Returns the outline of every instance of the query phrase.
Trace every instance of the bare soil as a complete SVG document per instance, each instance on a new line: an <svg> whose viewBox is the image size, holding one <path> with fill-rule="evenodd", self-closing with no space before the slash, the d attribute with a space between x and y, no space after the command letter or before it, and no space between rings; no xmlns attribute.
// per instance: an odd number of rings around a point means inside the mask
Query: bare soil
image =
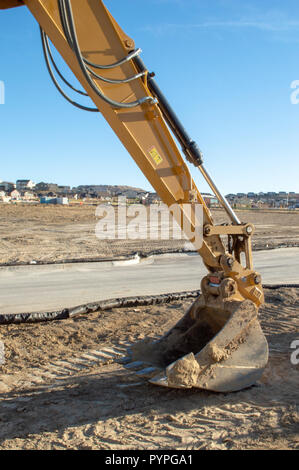
<svg viewBox="0 0 299 470"><path fill-rule="evenodd" d="M8 263L12 264L36 262L58 262L68 260L84 260L119 257L138 252L146 254L154 251L168 252L186 249L186 240L148 240L99 240L95 234L96 225L99 219L96 218L96 206L81 205L61 206L33 205L19 204L12 205L0 204L0 264ZM298 212L249 210L251 211L236 211L241 221L254 223L256 227L256 233L253 240L253 246L254 250L292 246L299 246L299 217ZM215 224L228 222L226 215L222 210L213 210Z"/></svg>
<svg viewBox="0 0 299 470"><path fill-rule="evenodd" d="M261 380L249 389L229 394L217 394L194 389L188 391L159 388L136 376L134 372L124 368L119 360L125 352L126 346L145 338L163 334L181 318L191 301L176 302L158 306L120 309L94 313L71 319L40 324L2 326L0 334L5 344L6 363L0 370L0 449L114 449L184 449L299 449L298 366L291 364L292 342L299 339L298 323L299 289L282 289L266 291L266 303L260 313L260 320L270 346L270 360Z"/></svg>

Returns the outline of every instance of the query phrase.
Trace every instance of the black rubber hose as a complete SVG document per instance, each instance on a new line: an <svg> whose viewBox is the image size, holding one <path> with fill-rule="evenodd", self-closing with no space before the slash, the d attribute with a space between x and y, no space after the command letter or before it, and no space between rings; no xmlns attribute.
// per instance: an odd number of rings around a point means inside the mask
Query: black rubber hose
<svg viewBox="0 0 299 470"><path fill-rule="evenodd" d="M55 86L61 95L70 103L74 106L82 110L92 112L98 112L100 111L96 108L92 108L84 106L76 102L69 97L62 89L56 79L52 69L48 53L47 46L46 36L41 27L40 30L43 50L46 64L48 70L51 78Z"/></svg>
<svg viewBox="0 0 299 470"><path fill-rule="evenodd" d="M129 103L120 103L113 100L104 95L100 90L94 81L91 77L87 69L79 46L73 15L72 8L69 0L57 0L60 4L60 11L63 17L62 20L62 24L67 24L67 30L65 31L66 37L69 32L72 47L77 59L78 63L85 78L90 86L99 97L104 101L110 105L116 108L120 108L129 109L136 107L148 101L156 102L154 98L150 96L145 97L136 101ZM66 13L66 16L63 14Z"/></svg>
<svg viewBox="0 0 299 470"><path fill-rule="evenodd" d="M74 91L77 93L82 95L88 97L88 94L85 92L76 88L71 84L65 78L60 71L53 57L49 43L49 41L47 35L44 33L45 44L47 49L47 52L53 66L57 73L64 83Z"/></svg>

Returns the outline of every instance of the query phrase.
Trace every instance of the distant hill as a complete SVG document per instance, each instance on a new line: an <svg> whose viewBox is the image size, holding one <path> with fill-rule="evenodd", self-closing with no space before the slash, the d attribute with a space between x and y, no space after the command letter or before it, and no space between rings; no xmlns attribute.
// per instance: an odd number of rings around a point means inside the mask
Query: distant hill
<svg viewBox="0 0 299 470"><path fill-rule="evenodd" d="M129 191L131 192L132 191L140 194L144 193L145 194L149 192L141 188L139 188L123 185L81 185L73 189L77 190L82 191L92 190L96 192L108 192L111 194L120 194L125 193Z"/></svg>

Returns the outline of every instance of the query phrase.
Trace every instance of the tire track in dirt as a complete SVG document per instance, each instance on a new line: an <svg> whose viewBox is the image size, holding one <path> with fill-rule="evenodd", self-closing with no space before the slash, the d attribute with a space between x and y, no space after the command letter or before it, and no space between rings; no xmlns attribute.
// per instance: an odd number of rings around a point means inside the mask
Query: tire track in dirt
<svg viewBox="0 0 299 470"><path fill-rule="evenodd" d="M57 384L62 385L64 380L70 380L87 373L91 369L97 369L99 372L105 366L112 363L116 363L126 355L127 349L126 345L117 345L114 347L104 347L98 350L91 350L79 355L74 355L70 358L62 358L51 362L46 366L30 368L23 373L9 374L4 374L0 375L0 393L14 392L25 387L28 389L35 386L53 386Z"/></svg>
<svg viewBox="0 0 299 470"><path fill-rule="evenodd" d="M113 309L59 322L34 325L13 325L3 328L8 354L5 372L15 380L10 390L3 394L0 403L0 449L172 449L294 449L299 447L298 382L298 367L290 364L290 342L298 336L299 289L284 289L276 291L266 291L266 305L261 309L260 318L270 346L270 359L261 381L249 389L230 394L215 394L199 390L173 390L156 387L141 379L134 372L123 367L122 360L126 354L127 348L140 339L152 337L167 331L180 318L190 301L148 307Z"/></svg>

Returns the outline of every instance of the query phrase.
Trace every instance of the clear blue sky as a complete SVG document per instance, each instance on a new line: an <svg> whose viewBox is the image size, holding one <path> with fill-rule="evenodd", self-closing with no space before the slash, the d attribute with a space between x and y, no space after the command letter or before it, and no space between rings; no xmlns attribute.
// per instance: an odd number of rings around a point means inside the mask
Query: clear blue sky
<svg viewBox="0 0 299 470"><path fill-rule="evenodd" d="M158 82L190 134L199 144L204 153L206 167L224 193L256 191L299 191L299 105L291 104L291 83L299 78L299 0L153 0L106 0L106 4L123 28L143 50L143 58L149 69L156 72ZM0 12L0 80L5 83L5 105L0 105L1 144L0 149L0 180L14 181L18 178L32 179L36 182L45 181L74 186L81 184L124 184L150 189L151 187L106 122L101 116L77 110L63 100L50 81L42 56L38 25L24 7ZM201 191L208 190L199 175L191 170Z"/></svg>

